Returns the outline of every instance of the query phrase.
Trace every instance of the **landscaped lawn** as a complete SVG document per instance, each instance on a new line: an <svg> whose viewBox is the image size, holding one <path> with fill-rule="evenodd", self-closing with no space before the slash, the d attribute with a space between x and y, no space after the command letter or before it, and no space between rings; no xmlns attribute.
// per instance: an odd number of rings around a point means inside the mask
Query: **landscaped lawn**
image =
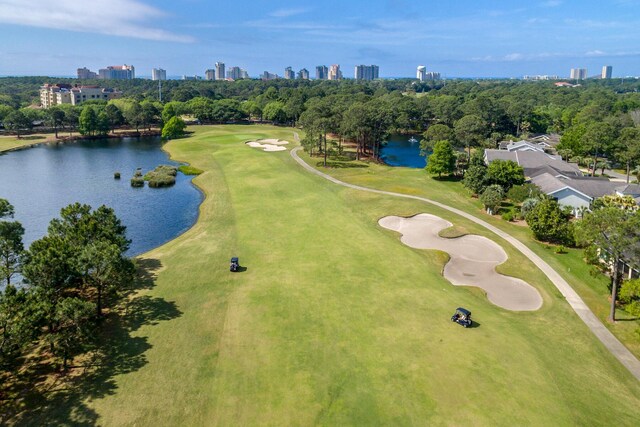
<svg viewBox="0 0 640 427"><path fill-rule="evenodd" d="M302 169L286 151L270 153L247 147L245 141L262 138L293 139L293 128L239 126L198 126L191 137L170 142L165 147L173 157L206 171L193 181L208 195L201 207L199 222L181 237L141 257L153 274L153 285L133 299L154 302L143 306L132 304L129 315L154 321L135 321L119 345L126 348L116 362L126 366L102 379L108 387L96 384L28 415L28 422L57 424L84 421L105 425L442 425L636 425L640 415L640 385L588 330L545 277L518 252L477 225L424 203L361 192L335 185ZM422 212L440 215L466 231L484 235L501 243L511 258L500 270L521 277L539 289L545 301L542 310L525 313L509 312L493 305L475 288L454 287L440 275L447 256L440 252L411 249L400 242L398 234L379 227L376 220L385 215L410 215ZM331 170L332 174L350 182L435 198L460 208L474 204L458 192L446 192L443 185L416 185L425 179L421 172L372 166L366 168ZM467 330L449 321L458 305L471 310L478 327ZM229 257L236 255L247 271L233 274L228 271Z"/></svg>
<svg viewBox="0 0 640 427"><path fill-rule="evenodd" d="M583 261L583 251L579 249L568 249L566 254L555 254L552 247L534 240L528 227L507 222L497 217L487 215L478 199L473 199L461 183L445 179L440 180L430 177L424 170L405 168L393 168L369 162L366 168L342 167L328 170L331 175L350 183L384 190L416 195L429 198L449 205L473 214L511 234L530 248L561 274L577 292L599 318L636 356L640 358L640 337L637 332L640 328L640 321L622 310L617 310L617 317L622 320L611 325L607 320L610 308L608 284L608 278L601 274L591 274L593 268ZM305 160L314 165L322 165L319 159L306 156Z"/></svg>

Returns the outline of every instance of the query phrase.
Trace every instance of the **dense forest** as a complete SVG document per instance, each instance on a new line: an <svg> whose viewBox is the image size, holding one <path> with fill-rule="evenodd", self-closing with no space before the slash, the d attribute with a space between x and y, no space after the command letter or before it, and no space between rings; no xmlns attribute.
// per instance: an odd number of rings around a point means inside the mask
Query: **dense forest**
<svg viewBox="0 0 640 427"><path fill-rule="evenodd" d="M499 140L519 138L538 133L559 133L564 135L561 149L564 156L581 161L588 157L601 156L615 162L636 166L620 146L620 139L633 139L632 131L640 121L640 80L633 79L588 80L575 87L559 87L549 81L535 82L516 80L458 80L421 83L408 79L362 82L353 80L333 81L286 80L192 81L162 81L162 104L159 99L158 82L143 79L108 81L98 80L84 81L43 77L0 77L0 121L7 130L20 134L39 123L51 130L76 129L87 135L105 134L117 127L128 126L136 129L161 125L174 116L192 116L198 123L226 123L253 120L300 126L305 130L304 146L310 151L326 152L327 136L357 141L358 154L376 156L380 145L391 132L424 132L434 125L440 125L426 138L434 141L445 137L458 148L477 146L494 147ZM124 98L75 107L64 105L44 110L39 108L39 88L43 83L94 84L113 87L124 92Z"/></svg>

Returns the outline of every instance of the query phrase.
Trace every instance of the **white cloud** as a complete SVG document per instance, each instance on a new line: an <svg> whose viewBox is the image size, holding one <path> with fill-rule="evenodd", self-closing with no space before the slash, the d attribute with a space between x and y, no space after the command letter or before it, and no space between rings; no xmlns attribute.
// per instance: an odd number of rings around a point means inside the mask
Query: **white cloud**
<svg viewBox="0 0 640 427"><path fill-rule="evenodd" d="M153 19L166 17L164 12L135 0L94 0L84 3L74 0L0 0L0 22L10 24L83 32L161 41L186 42L195 41L192 37L172 33L152 26L147 23Z"/></svg>
<svg viewBox="0 0 640 427"><path fill-rule="evenodd" d="M509 61L515 61L522 60L524 57L524 55L520 53L510 53L512 54L505 55L504 60Z"/></svg>
<svg viewBox="0 0 640 427"><path fill-rule="evenodd" d="M305 13L309 11L309 9L305 8L292 8L288 9L279 9L268 14L270 15L268 16L280 18L293 16L298 15Z"/></svg>

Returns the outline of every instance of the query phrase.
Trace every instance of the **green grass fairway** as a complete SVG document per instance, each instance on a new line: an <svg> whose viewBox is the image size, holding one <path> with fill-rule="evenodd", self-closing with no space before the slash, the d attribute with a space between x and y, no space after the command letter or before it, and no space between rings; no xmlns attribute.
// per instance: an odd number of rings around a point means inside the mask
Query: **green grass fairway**
<svg viewBox="0 0 640 427"><path fill-rule="evenodd" d="M194 180L208 196L201 206L199 223L181 237L143 256L145 265L154 265L155 285L138 296L156 303L131 309L131 315L150 316L155 320L135 323L126 336L124 359L135 353L136 362L101 379L108 387L94 386L33 414L29 422L55 424L86 420L102 425L176 426L327 425L636 425L640 416L640 384L614 359L572 311L545 277L517 252L498 239L512 258L500 270L523 278L540 290L545 302L541 310L531 313L508 312L492 305L478 289L454 287L440 276L446 257L444 253L411 249L400 242L399 235L376 225L379 217L427 212L442 216L455 223L457 233L472 232L495 238L474 224L424 203L365 193L338 186L303 170L286 152L267 153L244 145L247 140L265 138L292 139L292 129L263 126L201 126L191 137L170 142L165 148L175 157L205 171ZM465 329L449 321L457 306L469 308L480 327ZM236 254L247 271L233 274L228 271L229 258ZM357 173L368 176L366 167Z"/></svg>
<svg viewBox="0 0 640 427"><path fill-rule="evenodd" d="M450 205L479 217L517 238L535 252L562 275L606 326L640 359L640 340L636 331L640 330L640 321L622 310L617 310L617 318L622 320L613 324L607 322L610 307L608 298L609 292L607 286L608 279L603 274L593 275L589 273L592 268L583 261L583 250L568 248L566 254L556 255L550 246L534 240L528 227L512 223L487 215L478 199L473 199L460 182L434 179L428 176L424 170L405 168L394 168L371 163L363 167L347 167L357 162L347 162L336 168L330 169L328 173L343 181L363 186L425 197ZM306 154L304 158L312 165L320 165L321 161L317 158L310 159Z"/></svg>

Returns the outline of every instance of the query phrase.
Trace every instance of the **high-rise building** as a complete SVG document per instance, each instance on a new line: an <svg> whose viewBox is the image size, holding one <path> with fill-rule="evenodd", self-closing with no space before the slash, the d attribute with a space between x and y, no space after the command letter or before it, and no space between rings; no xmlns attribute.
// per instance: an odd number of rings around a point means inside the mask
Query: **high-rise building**
<svg viewBox="0 0 640 427"><path fill-rule="evenodd" d="M129 80L135 78L135 70L134 66L123 64L125 65L110 66L99 70L98 74L98 78L103 79L122 79Z"/></svg>
<svg viewBox="0 0 640 427"><path fill-rule="evenodd" d="M264 80L274 80L279 78L279 76L277 74L271 73L268 71L264 71L261 77L263 81Z"/></svg>
<svg viewBox="0 0 640 427"><path fill-rule="evenodd" d="M243 79L249 79L249 76L247 71L241 68L240 71L240 78Z"/></svg>
<svg viewBox="0 0 640 427"><path fill-rule="evenodd" d="M304 68L300 70L297 75L297 78L303 80L309 80L309 71L305 68Z"/></svg>
<svg viewBox="0 0 640 427"><path fill-rule="evenodd" d="M319 65L321 66L316 66L316 74L315 78L319 80L324 80L328 79L328 68L323 65Z"/></svg>
<svg viewBox="0 0 640 427"><path fill-rule="evenodd" d="M94 72L85 67L83 68L78 68L77 71L77 78L80 79L96 79L98 74Z"/></svg>
<svg viewBox="0 0 640 427"><path fill-rule="evenodd" d="M225 71L225 64L222 62L216 62L215 65L215 79L218 80L224 80L226 76Z"/></svg>
<svg viewBox="0 0 640 427"><path fill-rule="evenodd" d="M608 65L604 65L606 66L603 66L602 71L601 78L604 79L611 79L612 77L612 66Z"/></svg>
<svg viewBox="0 0 640 427"><path fill-rule="evenodd" d="M570 77L571 79L582 80L587 78L587 69L581 68L572 68L571 70Z"/></svg>
<svg viewBox="0 0 640 427"><path fill-rule="evenodd" d="M235 67L231 67L227 73L227 78L234 80L238 80L243 78L242 75L242 70L240 67L234 66Z"/></svg>
<svg viewBox="0 0 640 427"><path fill-rule="evenodd" d="M424 82L426 79L426 67L421 65L417 67L416 79L417 78L420 82Z"/></svg>
<svg viewBox="0 0 640 427"><path fill-rule="evenodd" d="M376 79L379 77L379 67L376 65L372 65L368 66L364 65L355 66L354 77L357 80L364 80L368 81Z"/></svg>
<svg viewBox="0 0 640 427"><path fill-rule="evenodd" d="M152 80L156 81L159 80L166 80L166 70L159 68L158 69L154 68L152 70Z"/></svg>
<svg viewBox="0 0 640 427"><path fill-rule="evenodd" d="M284 73L284 78L287 79L295 79L295 72L293 71L291 66L287 67L286 66Z"/></svg>
<svg viewBox="0 0 640 427"><path fill-rule="evenodd" d="M215 80L216 78L214 69L207 69L205 72L205 80Z"/></svg>
<svg viewBox="0 0 640 427"><path fill-rule="evenodd" d="M342 73L340 69L340 65L338 64L334 64L330 66L328 74L328 80L341 80L343 77Z"/></svg>

